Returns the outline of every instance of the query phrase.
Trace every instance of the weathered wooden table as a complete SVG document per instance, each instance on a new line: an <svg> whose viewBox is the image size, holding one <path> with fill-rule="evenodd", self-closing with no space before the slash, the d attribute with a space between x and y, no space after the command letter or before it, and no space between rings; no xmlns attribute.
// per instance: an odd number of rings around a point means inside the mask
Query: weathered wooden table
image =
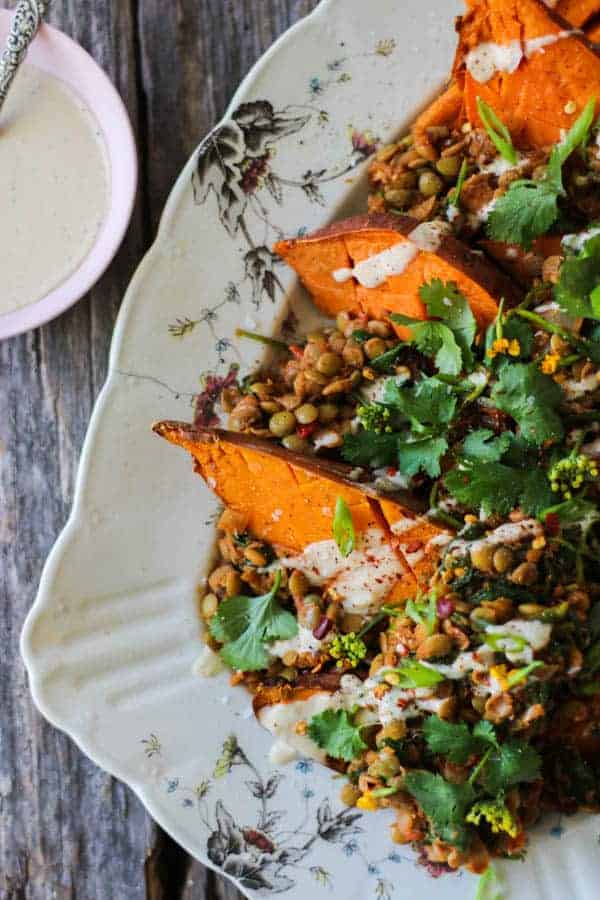
<svg viewBox="0 0 600 900"><path fill-rule="evenodd" d="M68 516L79 454L93 405L104 380L113 325L126 285L154 236L162 207L179 171L201 137L219 119L239 81L264 50L286 27L318 5L316 0L58 0L53 0L49 20L80 42L108 72L126 102L137 135L140 159L140 188L135 213L124 245L105 277L74 309L42 329L0 344L0 772L0 900L194 900L240 896L221 879L194 862L151 821L135 795L84 758L70 740L43 721L32 705L17 647L21 625L35 595L43 561Z"/></svg>

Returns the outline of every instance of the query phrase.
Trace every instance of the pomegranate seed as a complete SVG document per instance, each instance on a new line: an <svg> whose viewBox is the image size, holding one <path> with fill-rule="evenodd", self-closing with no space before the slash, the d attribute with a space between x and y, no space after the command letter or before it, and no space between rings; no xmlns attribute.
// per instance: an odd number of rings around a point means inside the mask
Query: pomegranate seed
<svg viewBox="0 0 600 900"><path fill-rule="evenodd" d="M313 631L313 635L317 640L321 640L325 638L333 626L333 621L326 616L323 616L317 626Z"/></svg>

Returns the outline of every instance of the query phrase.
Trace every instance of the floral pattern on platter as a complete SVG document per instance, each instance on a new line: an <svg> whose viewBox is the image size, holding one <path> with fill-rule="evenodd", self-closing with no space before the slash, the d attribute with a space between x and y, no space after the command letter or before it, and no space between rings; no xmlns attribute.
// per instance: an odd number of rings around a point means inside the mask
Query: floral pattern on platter
<svg viewBox="0 0 600 900"><path fill-rule="evenodd" d="M346 806L336 812L329 797L317 799L310 785L314 764L310 759L297 760L294 770L299 779L295 810L277 808L277 792L284 775L279 770L264 776L242 748L235 735L231 735L224 741L210 777L203 777L190 787L179 777L161 775L165 790L186 809L197 812L201 826L206 833L207 856L212 863L247 890L282 894L297 886L299 872L307 872L317 886L331 890L334 886L332 874L322 865L312 864L311 855L321 842L338 848L345 857L361 857L368 875L373 879L373 897L379 900L394 900L394 878L383 872L385 866L419 862L413 856L391 849L387 855L375 861L369 858L360 843L360 837L365 831L362 813ZM251 824L239 824L227 807L227 793L232 787L227 781L237 769L244 775L243 786L256 803L256 821ZM146 758L164 757L162 743L154 732L140 742ZM288 821L297 810L298 821ZM242 786L235 784L236 792ZM220 785L228 789L222 792Z"/></svg>
<svg viewBox="0 0 600 900"><path fill-rule="evenodd" d="M276 220L276 209L289 201L283 193L299 190L314 204L327 206L322 189L324 185L346 177L377 150L380 140L370 130L348 125L348 148L346 157L330 168L307 169L296 177L283 176L277 169L277 143L287 137L301 134L311 122L324 127L330 120L330 113L312 103L327 88L352 80L349 71L339 72L342 66L365 57L386 58L396 50L396 41L390 38L378 40L373 50L332 60L327 64L328 78L312 76L309 86L309 102L277 109L269 100L260 99L238 105L228 121L213 131L199 148L192 178L192 185L195 203L202 208L211 198L217 204L219 221L232 240L243 240L246 246L244 253L244 276L237 282L229 282L221 298L214 304L201 309L197 318L185 317L175 318L169 326L169 334L179 338L190 334L198 327L205 324L215 336L220 366L226 363L226 351L231 349L231 343L218 338L215 328L220 312L231 304L240 305L243 301L243 291L249 289L252 306L258 310L265 298L273 302L283 289L277 270L281 263L271 250L272 243L286 235ZM297 233L301 235L307 230L300 226Z"/></svg>

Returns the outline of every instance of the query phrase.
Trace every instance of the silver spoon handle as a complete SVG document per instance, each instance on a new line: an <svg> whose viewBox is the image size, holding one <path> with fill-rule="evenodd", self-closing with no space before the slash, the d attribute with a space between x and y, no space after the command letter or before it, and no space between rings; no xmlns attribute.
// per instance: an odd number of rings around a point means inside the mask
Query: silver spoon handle
<svg viewBox="0 0 600 900"><path fill-rule="evenodd" d="M49 0L19 0L11 25L5 48L0 59L0 109L1 109L17 71L27 52L29 46L35 36L45 14Z"/></svg>

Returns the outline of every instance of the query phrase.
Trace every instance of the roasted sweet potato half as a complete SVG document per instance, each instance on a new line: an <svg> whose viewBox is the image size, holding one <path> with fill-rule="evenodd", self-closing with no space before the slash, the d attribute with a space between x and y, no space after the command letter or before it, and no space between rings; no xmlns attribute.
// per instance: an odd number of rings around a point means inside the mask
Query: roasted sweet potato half
<svg viewBox="0 0 600 900"><path fill-rule="evenodd" d="M257 537L268 542L284 553L300 553L309 545L331 539L334 512L338 497L342 497L350 509L357 537L368 533L393 546L400 563L398 582L392 585L388 600L398 601L414 595L416 588L415 578L402 550L405 544L410 549L418 539L424 543L445 532L427 522L418 506L409 495L403 494L384 500L372 487L351 478L352 468L347 465L311 458L287 451L270 441L242 434L214 429L202 429L176 422L161 422L154 426L154 431L171 442L188 450L194 458L196 470L229 508L244 515L250 531Z"/></svg>
<svg viewBox="0 0 600 900"><path fill-rule="evenodd" d="M420 287L435 278L455 283L468 300L480 327L485 328L496 316L499 302L502 298L509 307L521 299L520 289L500 270L448 233L436 232L409 217L384 214L354 217L334 224L305 237L277 243L275 250L298 274L320 309L332 316L343 310L362 312L378 319L393 311L417 319L426 319L426 310L419 296ZM385 253L398 248L398 263L387 266ZM379 258L382 262L379 280L371 275ZM366 276L364 265L368 261Z"/></svg>
<svg viewBox="0 0 600 900"><path fill-rule="evenodd" d="M600 56L584 35L570 27L570 23L541 0L468 0L469 10L459 23L459 42L453 74L464 95L463 117L474 126L481 126L477 108L478 95L491 105L508 127L516 145L527 148L545 147L559 141L562 130L570 127L591 97L600 98ZM573 20L576 5L578 17L587 18L581 2L564 9Z"/></svg>
<svg viewBox="0 0 600 900"><path fill-rule="evenodd" d="M600 12L600 0L560 0L554 6L554 12L563 19L567 21L573 28L582 28L594 17ZM549 6L553 6L550 2Z"/></svg>

